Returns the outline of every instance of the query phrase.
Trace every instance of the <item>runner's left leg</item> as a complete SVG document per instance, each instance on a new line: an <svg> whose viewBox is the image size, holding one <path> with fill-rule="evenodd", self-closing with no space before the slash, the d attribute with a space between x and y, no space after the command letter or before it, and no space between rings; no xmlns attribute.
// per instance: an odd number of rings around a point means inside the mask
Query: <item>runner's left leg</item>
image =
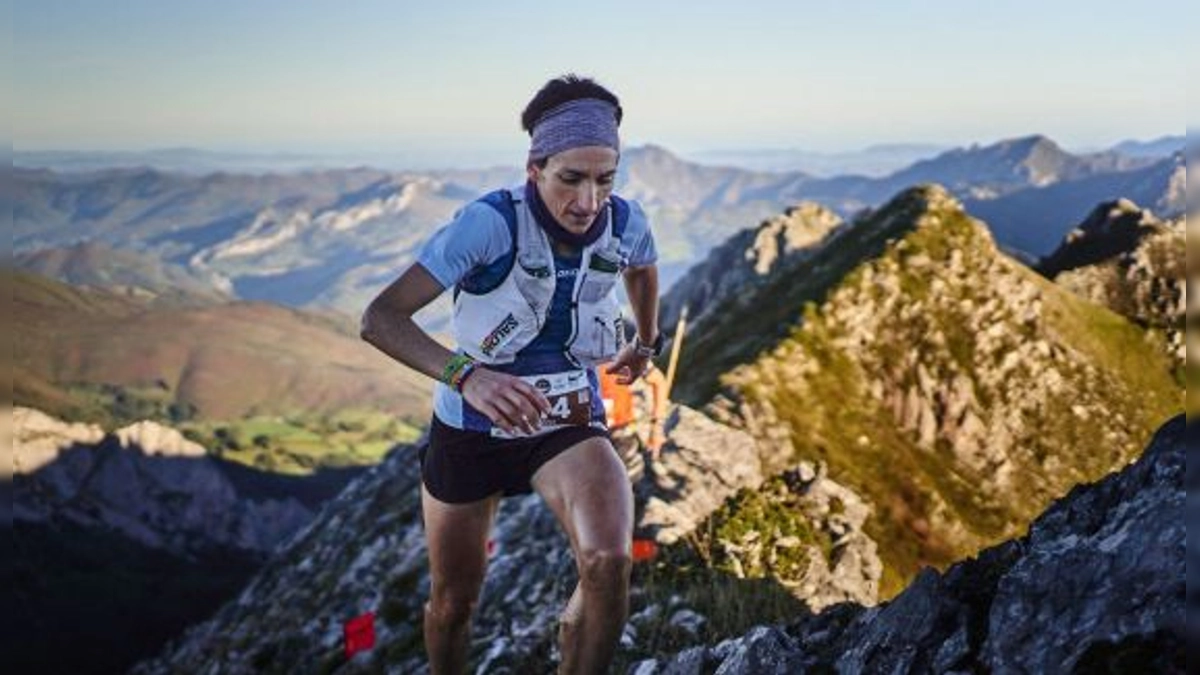
<svg viewBox="0 0 1200 675"><path fill-rule="evenodd" d="M630 484L624 466L607 438L591 438L573 446L547 462L533 476L532 485L547 503L570 538L579 573L579 582L562 615L559 635L562 658L560 673L604 673L610 664L628 613L628 603L633 515L633 502Z"/></svg>

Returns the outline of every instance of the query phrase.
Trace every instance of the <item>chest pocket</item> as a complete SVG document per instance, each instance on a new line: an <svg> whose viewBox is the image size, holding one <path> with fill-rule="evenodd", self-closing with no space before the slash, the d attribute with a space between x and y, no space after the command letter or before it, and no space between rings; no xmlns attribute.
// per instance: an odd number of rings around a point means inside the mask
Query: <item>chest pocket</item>
<svg viewBox="0 0 1200 675"><path fill-rule="evenodd" d="M528 253L523 253L518 256L513 273L514 281L521 295L529 305L538 324L538 329L541 330L541 318L545 313L553 299L554 284L550 280L553 274L553 268L548 260Z"/></svg>
<svg viewBox="0 0 1200 675"><path fill-rule="evenodd" d="M595 251L590 256L584 279L580 288L579 303L595 303L605 298L612 290L624 266L624 261L618 252L612 249L601 251Z"/></svg>
<svg viewBox="0 0 1200 675"><path fill-rule="evenodd" d="M582 363L594 364L610 360L619 350L623 341L623 329L620 308L613 289L625 265L625 261L617 249L617 242L613 246L595 250L589 256L580 285L577 307L577 329L576 338L570 346L570 353Z"/></svg>

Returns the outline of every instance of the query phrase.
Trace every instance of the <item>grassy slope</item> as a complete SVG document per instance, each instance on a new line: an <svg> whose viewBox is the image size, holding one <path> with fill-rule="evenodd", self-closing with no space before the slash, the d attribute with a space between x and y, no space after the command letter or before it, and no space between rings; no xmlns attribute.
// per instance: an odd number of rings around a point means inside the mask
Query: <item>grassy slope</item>
<svg viewBox="0 0 1200 675"><path fill-rule="evenodd" d="M689 332L685 349L681 351L678 367L679 377L672 391L673 398L691 406L701 406L717 392L721 375L769 350L789 335L792 327L800 320L806 304L820 301L852 270L863 260L881 255L890 239L901 236L911 228L917 205L900 207L877 228L850 228L818 255L800 264L788 274L779 276L750 297L732 297L715 310L702 331Z"/></svg>
<svg viewBox="0 0 1200 675"><path fill-rule="evenodd" d="M981 479L956 461L948 447L926 452L867 391L868 378L858 359L837 345L842 330L818 302L839 286L857 283L863 264L888 255L905 271L903 258L920 253L931 258L936 269L954 250L953 239L972 241L974 226L964 218L946 218L942 226L911 232L912 205L900 203L896 212L876 214L892 221L839 243L795 274L779 281L757 300L754 312L729 311L722 321L688 345L693 360L680 371L688 374L687 396L702 399L717 388L711 378L739 362L754 364L737 376L723 380L751 400L769 401L791 429L798 458L826 460L833 478L857 490L876 505L876 514L868 522L868 532L879 544L886 568L881 590L886 597L898 592L922 565L944 566L1010 534L1076 482L1095 479L1129 459L1141 446L1112 447L1104 424L1079 424L1071 414L1071 396L1053 397L1048 408L1025 418L1032 446L1017 460L1021 470L1041 472L1035 481L1018 481L1009 499L989 500L975 487ZM1090 388L1140 441L1182 405L1179 389L1170 378L1170 366L1143 332L1114 314L1061 291L1028 270L1023 273L1044 291L1046 338L1078 349L1099 372L1103 386L1086 380L1082 373L1064 373L1070 385ZM925 349L923 333L932 325L944 334L947 350L968 374L977 339L961 316L929 316L923 325L896 324L896 333L867 348L880 349L886 363L899 361L907 351ZM899 280L906 297L919 301L930 296L929 274L904 271ZM748 527L766 531L786 525L759 510L734 507ZM800 376L790 367L800 358L820 365ZM886 238L900 235L909 243L902 252L892 245L883 253ZM935 522L957 523L955 532L940 531ZM1057 464L1044 470L1039 462L1053 456ZM802 302L809 302L803 322L798 319ZM780 323L791 333L779 341ZM1023 461L1026 453L1038 461Z"/></svg>
<svg viewBox="0 0 1200 675"><path fill-rule="evenodd" d="M12 302L13 402L71 421L90 421L110 430L146 418L175 426L213 452L231 461L280 473L307 474L319 467L363 466L376 463L394 443L413 441L429 414L429 386L421 377L381 355L334 319L259 302L153 307L143 299L103 290L78 288L23 272L5 272L0 282L11 292Z"/></svg>
<svg viewBox="0 0 1200 675"><path fill-rule="evenodd" d="M256 414L285 414L310 411L329 412L349 407L367 407L416 420L428 415L428 384L421 378L383 356L341 326L327 318L264 303L240 302L202 307L155 308L111 292L75 288L23 273L6 273L4 284L12 288L15 367L27 384L17 383L17 403L53 403L57 397L46 388L94 390L100 385L120 385L136 397L159 398L193 406L199 418L224 419ZM77 395L77 411L51 407L47 412L75 418L90 411L86 397ZM34 400L21 399L26 391Z"/></svg>

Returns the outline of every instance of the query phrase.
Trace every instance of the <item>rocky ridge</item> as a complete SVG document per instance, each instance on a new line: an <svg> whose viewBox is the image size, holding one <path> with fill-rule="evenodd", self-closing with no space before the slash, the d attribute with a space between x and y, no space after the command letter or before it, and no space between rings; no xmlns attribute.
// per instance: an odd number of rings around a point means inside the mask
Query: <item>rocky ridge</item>
<svg viewBox="0 0 1200 675"><path fill-rule="evenodd" d="M660 324L669 327L675 325L683 308L687 306L692 321L698 320L726 299L751 297L749 291L782 274L807 257L814 248L845 226L840 216L825 207L809 202L788 208L781 214L765 220L756 227L741 231L713 249L703 261L690 269L660 301Z"/></svg>
<svg viewBox="0 0 1200 675"><path fill-rule="evenodd" d="M832 477L864 496L877 510L866 526L885 563L884 593L893 593L923 564L944 565L1017 533L1032 516L1071 485L1097 477L1128 460L1157 421L1178 410L1181 400L1168 363L1153 351L1137 328L1054 287L1029 269L998 252L984 225L966 215L957 201L939 187L922 187L905 192L818 248L791 272L770 281L739 302L755 308L751 312L725 311L730 301L691 328L676 390L696 404L714 389L703 378L719 376L720 388L708 409L715 418L756 436L769 475L802 460L827 462Z"/></svg>
<svg viewBox="0 0 1200 675"><path fill-rule="evenodd" d="M1183 517L1186 438L1190 434L1181 415L1163 426L1137 462L1095 483L1077 487L1036 519L1025 536L994 546L940 574L928 568L895 600L871 609L848 604L780 626L760 626L737 638L687 649L668 659L642 661L628 671L634 675L719 673L723 675L840 672L1115 672L1127 669L1140 672L1185 672L1185 558L1186 526Z"/></svg>
<svg viewBox="0 0 1200 675"><path fill-rule="evenodd" d="M84 527L116 532L144 545L187 557L214 548L227 548L266 557L282 539L310 521L314 513L294 498L254 500L242 497L202 447L184 438L178 431L152 422L140 422L107 434L96 425L68 424L32 409L17 407L13 413L14 443L14 483L13 518L26 523L70 522Z"/></svg>
<svg viewBox="0 0 1200 675"><path fill-rule="evenodd" d="M327 504L313 523L288 541L236 601L229 603L209 621L193 627L155 660L142 663L134 673L247 673L264 671L297 673L426 672L421 635L422 608L429 584L419 506L419 471L415 448L401 448ZM542 672L554 663L556 616L573 589L576 577L568 546L555 521L536 495L504 500L492 536L492 555L473 634L471 660L477 672L500 673ZM682 546L678 537L703 523L728 497L761 485L753 439L682 407L673 410L667 428L668 444L648 479L639 488L638 534L657 540L666 555ZM708 636L703 608L689 605L683 591L634 586L631 616L622 641L622 660L631 661L647 654L655 633L671 629L694 640ZM377 644L373 652L346 661L341 652L341 622L364 611L375 611ZM850 598L874 601L869 591L843 584L824 588L823 578L812 577L812 603L820 607ZM815 513L824 495L845 493L828 478L807 474ZM852 556L869 577L871 550L865 545ZM855 526L853 519L833 519L828 527L849 535Z"/></svg>
<svg viewBox="0 0 1200 675"><path fill-rule="evenodd" d="M1038 266L1039 271L1073 293L1105 306L1137 323L1166 332L1168 352L1179 366L1185 362L1186 266L1186 235L1183 218L1163 221L1150 212L1125 199L1100 204L1082 223L1065 238L1061 246Z"/></svg>

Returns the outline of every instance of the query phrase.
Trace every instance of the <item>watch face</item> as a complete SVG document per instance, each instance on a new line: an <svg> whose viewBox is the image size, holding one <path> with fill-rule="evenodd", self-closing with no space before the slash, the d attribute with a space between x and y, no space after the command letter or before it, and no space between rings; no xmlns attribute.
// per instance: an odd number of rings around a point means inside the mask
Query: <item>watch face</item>
<svg viewBox="0 0 1200 675"><path fill-rule="evenodd" d="M665 334L660 331L655 340L650 343L646 343L641 340L640 336L635 335L633 344L636 353L643 356L652 357L658 357L662 353L665 341Z"/></svg>
<svg viewBox="0 0 1200 675"><path fill-rule="evenodd" d="M658 357L662 353L665 341L665 334L660 331L653 345L654 355Z"/></svg>

